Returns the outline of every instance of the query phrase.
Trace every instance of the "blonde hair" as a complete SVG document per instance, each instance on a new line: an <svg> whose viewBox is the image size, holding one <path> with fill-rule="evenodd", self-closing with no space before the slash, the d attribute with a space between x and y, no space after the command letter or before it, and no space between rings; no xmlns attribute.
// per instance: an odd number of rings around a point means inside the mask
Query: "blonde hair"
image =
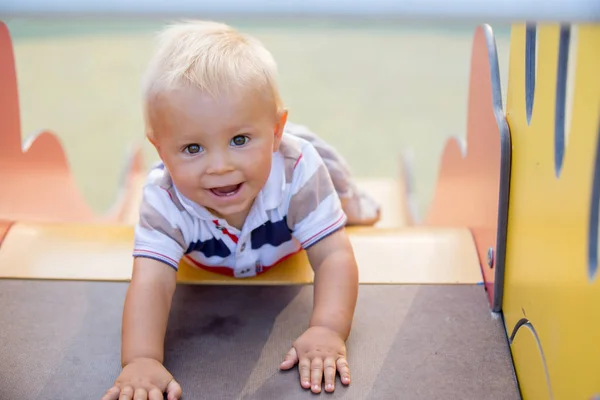
<svg viewBox="0 0 600 400"><path fill-rule="evenodd" d="M242 34L226 24L210 21L200 21L189 20L166 27L157 37L157 47L150 61L142 82L143 97L146 105L155 96L173 89L188 87L196 88L214 97L242 88L266 88L273 99L278 112L283 108L277 83L277 66L273 57L260 41L250 36Z"/></svg>

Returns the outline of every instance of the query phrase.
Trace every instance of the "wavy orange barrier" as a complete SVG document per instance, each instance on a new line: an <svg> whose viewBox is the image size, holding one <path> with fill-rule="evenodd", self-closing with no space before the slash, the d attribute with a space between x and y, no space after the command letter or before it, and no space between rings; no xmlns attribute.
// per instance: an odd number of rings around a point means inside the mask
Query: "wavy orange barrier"
<svg viewBox="0 0 600 400"><path fill-rule="evenodd" d="M88 221L131 222L136 206L139 185L132 184L139 180L144 171L141 148L137 148L132 152L121 183L121 194L111 209L103 215L96 215L85 202L71 174L70 167L59 139L51 131L45 130L29 137L26 143L22 146L18 92L14 57L10 34L5 24L0 21L0 89L0 156L0 180L3 184L3 191L0 197L0 220L13 221Z"/></svg>
<svg viewBox="0 0 600 400"><path fill-rule="evenodd" d="M441 160L433 199L426 216L421 224L428 226L463 227L469 228L473 236L479 257L484 282L493 311L500 311L502 302L502 289L506 233L506 226L511 145L509 129L503 112L498 62L495 42L492 30L487 24L476 28L472 45L466 141L465 145L453 138L447 141Z"/></svg>

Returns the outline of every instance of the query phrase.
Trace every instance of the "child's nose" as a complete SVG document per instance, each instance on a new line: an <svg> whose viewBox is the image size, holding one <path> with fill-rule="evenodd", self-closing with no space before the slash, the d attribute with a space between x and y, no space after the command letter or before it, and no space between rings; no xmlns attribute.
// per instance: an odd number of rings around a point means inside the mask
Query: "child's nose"
<svg viewBox="0 0 600 400"><path fill-rule="evenodd" d="M212 174L222 174L230 171L233 169L231 161L231 158L227 152L213 152L209 158L208 163L207 173Z"/></svg>

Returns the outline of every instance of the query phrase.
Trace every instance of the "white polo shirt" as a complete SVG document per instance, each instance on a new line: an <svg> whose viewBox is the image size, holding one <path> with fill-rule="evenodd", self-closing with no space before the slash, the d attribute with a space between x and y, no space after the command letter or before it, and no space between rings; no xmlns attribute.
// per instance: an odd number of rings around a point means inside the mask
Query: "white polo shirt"
<svg viewBox="0 0 600 400"><path fill-rule="evenodd" d="M175 188L168 172L162 163L151 169L144 187L139 220L135 229L133 257L149 257L165 263L176 270L183 256L191 264L207 270L236 277L252 277L265 271L282 260L312 245L345 225L347 219L325 164L311 143L303 139L284 132L279 152L273 153L272 168L266 185L259 193L241 230L229 225L225 220L216 217L203 207L186 198Z"/></svg>

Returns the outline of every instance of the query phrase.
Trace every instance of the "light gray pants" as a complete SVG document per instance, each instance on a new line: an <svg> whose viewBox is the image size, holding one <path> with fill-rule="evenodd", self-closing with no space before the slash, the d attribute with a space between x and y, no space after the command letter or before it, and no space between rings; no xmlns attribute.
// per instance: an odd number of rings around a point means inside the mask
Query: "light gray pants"
<svg viewBox="0 0 600 400"><path fill-rule="evenodd" d="M296 136L308 141L314 146L326 165L333 182L336 191L341 201L343 209L348 218L347 225L374 225L380 218L380 205L367 193L359 188L353 179L349 166L343 158L334 148L304 126L288 122L284 129L285 133Z"/></svg>

